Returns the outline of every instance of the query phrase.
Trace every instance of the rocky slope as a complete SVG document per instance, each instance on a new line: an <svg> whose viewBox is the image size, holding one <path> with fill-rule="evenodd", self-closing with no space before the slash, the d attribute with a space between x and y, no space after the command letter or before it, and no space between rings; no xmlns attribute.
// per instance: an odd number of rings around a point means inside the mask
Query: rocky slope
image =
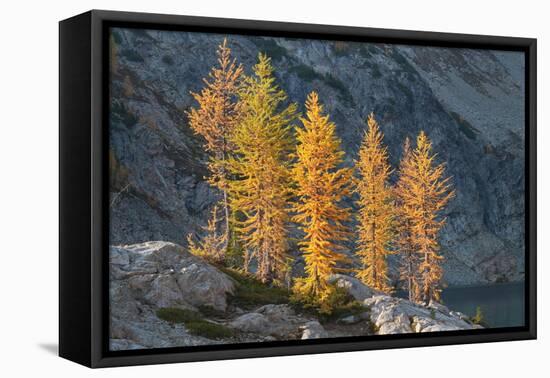
<svg viewBox="0 0 550 378"><path fill-rule="evenodd" d="M332 277L334 284L345 289L362 306L361 310L322 324L314 315L301 313L286 303L249 305L243 308L238 305L239 282L199 258L191 255L181 246L167 242L149 242L138 244L112 247L110 251L110 289L111 307L110 346L112 350L118 350L264 341L422 332L447 331L480 327L471 323L465 315L451 311L438 303L432 303L428 306L420 306L405 300L380 294L351 277L340 275ZM172 313L187 315L186 320L181 322L163 318L160 309L169 309ZM196 326L197 322L203 325L199 330ZM192 320L188 314L194 314ZM213 334L211 328L218 332ZM210 327L205 330L204 324Z"/></svg>
<svg viewBox="0 0 550 378"><path fill-rule="evenodd" d="M229 43L235 55L249 71L258 52L263 51L272 57L280 84L301 107L308 92L316 89L338 128L350 164L355 157L364 128L363 119L373 110L384 129L393 164L398 163L402 142L407 135L413 137L422 129L428 133L440 158L448 162L448 173L452 175L457 195L445 211L449 220L440 237L445 259L445 279L451 285L523 280L524 158L524 134L523 57L518 53L369 44L230 36ZM111 40L113 57L112 66L110 148L111 168L111 244L133 243L155 240L166 240L183 244L187 233L199 232L217 195L205 182L205 157L196 138L188 127L184 111L195 104L188 92L201 90L201 81L215 61L215 51L223 35L115 29Z"/></svg>

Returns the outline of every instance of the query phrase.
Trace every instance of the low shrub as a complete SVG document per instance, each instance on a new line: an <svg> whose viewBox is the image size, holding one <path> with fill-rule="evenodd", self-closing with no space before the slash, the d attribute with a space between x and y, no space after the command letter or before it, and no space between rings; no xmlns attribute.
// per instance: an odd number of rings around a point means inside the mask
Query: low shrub
<svg viewBox="0 0 550 378"><path fill-rule="evenodd" d="M341 318L353 315L357 315L363 313L367 310L362 303L354 299L345 289L337 287L333 287L326 301L319 303L314 299L294 294L292 297L292 304L296 310L310 314L318 318L321 323L327 323L335 321Z"/></svg>
<svg viewBox="0 0 550 378"><path fill-rule="evenodd" d="M229 338L234 336L235 334L233 330L223 325L206 321L198 321L194 322L189 322L184 324L189 333L194 335L199 336L205 337L209 339L224 339Z"/></svg>
<svg viewBox="0 0 550 378"><path fill-rule="evenodd" d="M483 325L484 316L482 310L480 306L477 306L476 310L476 314L471 318L471 322L478 325Z"/></svg>
<svg viewBox="0 0 550 378"><path fill-rule="evenodd" d="M195 311L186 309L174 308L168 307L170 308L162 308L158 309L156 313L159 318L163 320L167 321L171 323L182 323L202 320L201 314Z"/></svg>
<svg viewBox="0 0 550 378"><path fill-rule="evenodd" d="M202 314L196 311L186 309L174 308L159 308L156 313L160 319L173 323L183 323L188 332L193 335L205 337L211 339L221 339L233 337L235 334L233 330L223 325L211 322L204 319ZM206 311L206 307L201 307L201 311Z"/></svg>
<svg viewBox="0 0 550 378"><path fill-rule="evenodd" d="M224 267L220 267L218 268L235 280L237 284L236 287L235 292L230 298L230 303L237 306L247 308L253 307L258 305L271 304L280 304L289 303L290 292L284 288L265 284L262 283L250 274L237 269Z"/></svg>
<svg viewBox="0 0 550 378"><path fill-rule="evenodd" d="M200 313L206 317L211 318L222 318L226 316L226 313L222 311L216 309L210 306L198 306L198 309Z"/></svg>

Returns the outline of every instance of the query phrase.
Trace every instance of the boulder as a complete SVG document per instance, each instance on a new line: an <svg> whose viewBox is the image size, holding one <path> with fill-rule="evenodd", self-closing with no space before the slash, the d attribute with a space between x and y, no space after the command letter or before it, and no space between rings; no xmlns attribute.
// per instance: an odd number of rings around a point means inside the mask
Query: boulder
<svg viewBox="0 0 550 378"><path fill-rule="evenodd" d="M294 339L303 335L301 328L311 320L297 315L291 307L285 304L276 305L274 304L268 304L257 309L253 312L242 315L237 318L230 323L231 327L242 331L256 333L262 335L268 335L286 339Z"/></svg>
<svg viewBox="0 0 550 378"><path fill-rule="evenodd" d="M176 280L181 291L187 302L197 306L208 306L218 310L224 311L227 307L226 294L232 294L234 289L234 283L229 277L214 267L210 265L198 261L181 269L176 276Z"/></svg>
<svg viewBox="0 0 550 378"><path fill-rule="evenodd" d="M310 321L306 323L301 327L303 331L301 338L302 340L324 338L328 337L328 334L323 327L318 321Z"/></svg>
<svg viewBox="0 0 550 378"><path fill-rule="evenodd" d="M184 304L188 298L184 296L175 278L174 274L169 273L167 274L158 274L153 280L148 282L149 285L143 285L143 301L156 307L169 307ZM134 276L140 278L142 276Z"/></svg>
<svg viewBox="0 0 550 378"><path fill-rule="evenodd" d="M126 345L130 346L135 349L139 347L146 348L159 348L177 346L186 346L216 344L221 342L216 340L212 340L202 337L189 334L183 324L171 324L157 318L153 310L145 305L139 317L129 318L124 318L116 316L111 316L110 331L110 346L116 350L120 350Z"/></svg>
<svg viewBox="0 0 550 378"><path fill-rule="evenodd" d="M381 294L381 292L371 288L364 284L359 280L357 278L341 274L334 274L329 277L327 281L332 284L340 288L344 289L354 298L358 301L362 301L375 295Z"/></svg>
<svg viewBox="0 0 550 378"><path fill-rule="evenodd" d="M224 312L227 305L227 295L233 293L234 284L232 279L216 268L197 257L190 254L181 246L167 242L148 242L125 246L111 247L111 283L115 290L122 290L135 301L157 307L186 306L207 306Z"/></svg>
<svg viewBox="0 0 550 378"><path fill-rule="evenodd" d="M377 334L386 334L419 332L434 332L448 330L471 329L475 328L471 324L466 321L463 314L452 312L446 307L436 302L432 302L427 306L414 303L404 299L385 295L379 295L366 299L363 303L370 311L370 320L375 327Z"/></svg>
<svg viewBox="0 0 550 378"><path fill-rule="evenodd" d="M142 349L146 347L144 346L136 343L130 340L124 339L112 339L110 342L110 350L114 351L123 350L131 350Z"/></svg>
<svg viewBox="0 0 550 378"><path fill-rule="evenodd" d="M400 313L392 319L383 323L379 326L377 334L383 335L388 334L395 334L412 333L413 331L411 328L409 319L404 313Z"/></svg>
<svg viewBox="0 0 550 378"><path fill-rule="evenodd" d="M230 323L229 322L230 327L237 329L244 332L248 332L262 334L262 333L269 334L270 326L269 320L263 315L259 313L251 312L253 313L247 313L238 317Z"/></svg>
<svg viewBox="0 0 550 378"><path fill-rule="evenodd" d="M110 247L110 297L111 303L110 336L110 346L112 350L120 350L244 342L259 342L279 340L308 339L362 335L379 334L400 334L414 332L435 332L479 328L470 323L464 314L452 311L439 303L433 302L426 306L388 295L372 289L352 277L339 274L331 276L330 282L344 289L356 300L363 304L364 312L343 317L326 329L313 317L297 313L287 304L266 304L249 312L235 307L228 308L227 297L234 292L234 280L205 261L190 254L181 246L167 242L148 242L139 244ZM172 324L157 317L156 313L159 308L170 307L199 311L204 305L226 313L215 321L236 330L236 335L224 340L213 340L189 333L184 323Z"/></svg>
<svg viewBox="0 0 550 378"><path fill-rule="evenodd" d="M197 257L190 254L179 245L166 242L149 242L123 246L114 246L110 248L110 299L111 303L110 336L110 348L116 350L212 344L223 342L189 334L183 324L171 324L158 318L155 313L160 307L175 307L189 309L195 309L200 306L208 306L221 311L227 309L227 295L232 293L234 289L233 280L219 270Z"/></svg>
<svg viewBox="0 0 550 378"><path fill-rule="evenodd" d="M430 301L428 305L429 308L434 309L440 312L445 314L449 314L450 310L445 306L435 301L431 300Z"/></svg>

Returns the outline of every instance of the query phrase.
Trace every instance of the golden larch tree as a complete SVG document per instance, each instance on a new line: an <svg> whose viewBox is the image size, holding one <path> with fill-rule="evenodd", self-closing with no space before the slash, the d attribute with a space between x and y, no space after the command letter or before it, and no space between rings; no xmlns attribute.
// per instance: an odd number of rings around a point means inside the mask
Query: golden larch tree
<svg viewBox="0 0 550 378"><path fill-rule="evenodd" d="M400 257L399 278L404 284L405 290L407 291L409 300L416 302L420 301L420 295L418 281L418 275L419 259L414 247L412 240L411 228L413 211L406 200L407 186L404 177L406 177L405 172L413 172L414 170L411 152L410 140L407 136L403 145L403 150L398 173L399 178L395 186L394 192L395 202L395 248Z"/></svg>
<svg viewBox="0 0 550 378"><path fill-rule="evenodd" d="M204 86L200 93L191 93L198 104L197 108L192 108L187 114L191 129L197 134L203 136L205 149L209 154L208 168L210 172L208 180L210 184L221 190L223 198L223 206L225 227L224 232L224 249L228 247L230 232L230 221L229 204L227 183L228 177L227 160L234 147L230 144L231 135L239 119L238 95L237 93L240 79L243 71L242 66L237 64L235 59L231 59L231 50L227 45L227 41L226 38L218 48L217 53L217 66L212 68L207 78L203 78Z"/></svg>
<svg viewBox="0 0 550 378"><path fill-rule="evenodd" d="M225 257L226 238L224 234L219 232L219 225L220 221L218 215L219 210L218 206L214 206L211 212L211 216L208 221L207 226L203 227L205 234L203 238L196 243L191 234L187 235L188 248L191 253L214 263L222 263Z"/></svg>
<svg viewBox="0 0 550 378"><path fill-rule="evenodd" d="M308 94L306 102L306 116L300 119L304 127L297 129L296 163L293 168L293 175L296 187L295 192L297 199L295 206L296 214L293 218L300 226L305 235L299 245L305 261L305 277L296 279L293 288L296 297L323 308L334 289L327 282L328 277L335 272L338 263L345 260L342 250L341 242L349 237L345 223L350 217L350 210L342 205L342 199L350 194L352 169L341 167L344 157L344 153L340 146L341 142L336 133L334 123L329 120L329 116L324 114L316 92Z"/></svg>
<svg viewBox="0 0 550 378"><path fill-rule="evenodd" d="M445 164L435 164L436 154L432 152L432 145L425 133L421 131L417 138L415 149L411 151L409 157L402 163L399 173L399 196L401 203L401 211L409 222L410 242L418 258L417 275L418 284L416 300L427 304L431 300L439 300L443 273L442 264L443 257L439 253L438 235L445 222L445 218L441 217L441 212L454 195L450 182L450 177L445 177Z"/></svg>
<svg viewBox="0 0 550 378"><path fill-rule="evenodd" d="M357 273L357 277L364 283L370 287L388 293L392 291L388 274L387 256L391 254L392 227L394 212L392 189L388 181L392 172L388 157L387 147L383 145L383 135L373 113L368 116L367 124L368 128L365 133L360 148L356 168L357 173L355 190L359 196L357 203L359 208L358 215L358 245L356 253L361 261L361 267Z"/></svg>
<svg viewBox="0 0 550 378"><path fill-rule="evenodd" d="M246 77L239 91L241 118L232 136L231 140L235 147L235 155L230 160L232 179L230 183L230 203L234 212L238 213L236 222L240 239L245 250L245 270L254 257L258 264L256 275L263 282L284 279L287 262L287 231L289 216L289 207L288 202L290 195L289 155L293 147L291 124L297 117L297 107L294 103L285 107L286 95L276 84L270 59L265 54L259 54L259 61L253 68L253 75Z"/></svg>

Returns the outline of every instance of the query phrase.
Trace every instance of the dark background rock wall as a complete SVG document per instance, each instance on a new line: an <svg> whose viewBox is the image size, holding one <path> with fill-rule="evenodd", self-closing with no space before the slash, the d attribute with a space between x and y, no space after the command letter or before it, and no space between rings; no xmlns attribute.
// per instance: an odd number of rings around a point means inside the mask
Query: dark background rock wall
<svg viewBox="0 0 550 378"><path fill-rule="evenodd" d="M383 129L393 165L398 163L404 137L414 138L420 130L426 130L441 160L448 162L448 174L452 176L457 195L445 211L448 221L441 234L442 253L445 257L445 278L449 285L461 285L523 280L524 266L524 59L521 53L476 50L235 36L228 36L228 43L248 74L260 50L272 58L279 84L302 109L306 94L315 89L335 123L347 154L347 163L351 164L356 155L365 126L363 121L370 112L374 112ZM217 199L217 193L204 182L206 157L201 149L201 142L189 129L184 111L195 104L188 91L200 91L203 79L216 61L215 52L224 35L125 29L114 29L112 37L110 146L111 174L111 244L123 244L155 240L168 240L185 245L186 234L201 231L211 206Z"/></svg>

